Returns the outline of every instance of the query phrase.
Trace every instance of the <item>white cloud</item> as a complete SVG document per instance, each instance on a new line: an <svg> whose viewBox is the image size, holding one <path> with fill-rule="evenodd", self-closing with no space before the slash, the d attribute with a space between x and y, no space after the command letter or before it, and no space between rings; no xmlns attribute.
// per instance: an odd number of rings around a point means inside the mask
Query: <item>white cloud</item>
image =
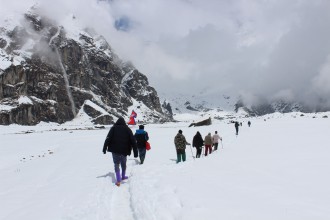
<svg viewBox="0 0 330 220"><path fill-rule="evenodd" d="M98 32L106 37L110 44L122 58L131 60L139 70L147 75L152 86L161 92L167 92L170 87L172 92L191 93L198 93L199 89L205 92L205 88L212 88L209 93L235 95L244 92L251 97L260 96L267 98L285 96L304 101L313 97L324 100L329 100L328 90L315 85L328 81L327 72L318 70L326 68L324 62L330 52L330 1L324 0L311 1L307 0L253 0L249 1L241 0L232 1L224 0L208 0L204 1L192 0L124 0L101 1L93 0L60 0L56 1L44 0L38 0L39 4L44 13L56 20L61 24L70 28L65 19L69 16L74 14L80 22L94 28ZM24 1L19 4L0 0L1 5L7 5L0 8L1 20L10 12L23 11L35 2L31 0ZM129 28L126 32L118 31L114 26L115 20L124 17L130 23Z"/></svg>
<svg viewBox="0 0 330 220"><path fill-rule="evenodd" d="M313 79L313 83L314 89L322 94L326 95L330 95L330 54L327 59L326 63L324 63L318 75Z"/></svg>

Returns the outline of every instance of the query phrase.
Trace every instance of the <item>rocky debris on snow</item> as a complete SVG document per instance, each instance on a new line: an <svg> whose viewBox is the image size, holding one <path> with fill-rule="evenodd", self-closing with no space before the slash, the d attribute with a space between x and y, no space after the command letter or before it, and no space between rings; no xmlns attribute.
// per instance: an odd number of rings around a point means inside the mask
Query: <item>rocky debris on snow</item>
<svg viewBox="0 0 330 220"><path fill-rule="evenodd" d="M23 162L27 162L28 160L32 160L40 158L43 158L47 156L47 155L51 155L54 154L54 151L50 150L48 150L42 154L36 155L30 155L29 159L28 157L24 157L19 161Z"/></svg>
<svg viewBox="0 0 330 220"><path fill-rule="evenodd" d="M224 120L225 118L224 117L216 116L213 118L219 120Z"/></svg>
<svg viewBox="0 0 330 220"><path fill-rule="evenodd" d="M101 129L105 129L105 126L94 126L94 128Z"/></svg>
<svg viewBox="0 0 330 220"><path fill-rule="evenodd" d="M211 125L211 118L209 118L205 120L199 122L193 123L190 124L189 127L196 126L194 127L200 126L204 126Z"/></svg>

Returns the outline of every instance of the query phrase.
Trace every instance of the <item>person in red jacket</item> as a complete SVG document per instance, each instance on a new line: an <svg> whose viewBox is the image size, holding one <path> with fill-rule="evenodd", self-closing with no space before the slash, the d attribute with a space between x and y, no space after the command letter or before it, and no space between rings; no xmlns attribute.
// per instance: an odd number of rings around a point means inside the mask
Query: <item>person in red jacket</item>
<svg viewBox="0 0 330 220"><path fill-rule="evenodd" d="M126 169L127 155L131 155L132 148L134 153L134 157L137 158L138 156L136 141L130 128L126 124L124 119L121 116L111 128L106 138L103 148L103 152L105 155L107 151L112 152L113 161L116 175L116 185L120 187L121 180L129 179L126 175ZM120 176L120 166L121 164L122 172Z"/></svg>

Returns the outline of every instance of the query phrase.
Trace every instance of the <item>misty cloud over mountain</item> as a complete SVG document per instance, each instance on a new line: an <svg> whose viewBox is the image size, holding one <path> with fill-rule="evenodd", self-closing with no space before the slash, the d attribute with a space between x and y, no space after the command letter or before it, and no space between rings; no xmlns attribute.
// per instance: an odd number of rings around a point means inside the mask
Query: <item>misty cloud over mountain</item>
<svg viewBox="0 0 330 220"><path fill-rule="evenodd" d="M263 100L281 99L302 102L311 108L330 109L330 101L330 2L326 0L311 1L307 0L270 0L238 1L214 0L201 1L193 0L173 0L169 1L153 0L100 1L94 0L84 0L58 1L42 0L38 1L28 0L19 4L0 0L2 6L0 10L0 26L5 24L8 17L16 18L34 4L39 10L66 28L71 28L68 20L75 16L82 26L90 26L106 38L117 53L123 58L132 61L136 67L148 76L151 85L161 92L167 93L170 87L171 93L196 94L203 90L203 94L241 96L247 103L253 104Z"/></svg>

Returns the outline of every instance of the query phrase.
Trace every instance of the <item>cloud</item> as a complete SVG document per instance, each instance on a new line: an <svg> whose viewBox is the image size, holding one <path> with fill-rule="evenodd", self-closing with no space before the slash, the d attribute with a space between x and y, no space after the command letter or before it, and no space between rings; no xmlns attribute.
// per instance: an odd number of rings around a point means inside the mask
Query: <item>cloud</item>
<svg viewBox="0 0 330 220"><path fill-rule="evenodd" d="M223 94L234 95L246 94L247 100L255 101L257 96L268 100L280 97L302 101L311 105L317 105L315 100L323 100L322 103L328 103L329 98L328 73L330 46L330 31L328 27L330 22L330 2L326 0L317 0L313 1L305 0L253 0L249 1L241 0L232 1L224 0L209 0L205 1L191 0L127 0L123 1L117 0L106 1L88 0L60 0L56 1L46 0L39 0L38 4L43 13L51 17L66 28L73 28L67 19L74 14L82 26L89 26L106 37L112 47L121 58L129 60L142 72L147 75L151 84L159 91L166 94L169 90L173 93L197 94L201 91L206 94L223 96ZM24 1L19 5L2 0L1 5L7 5L0 8L1 20L10 12L23 11L35 2L31 0Z"/></svg>

